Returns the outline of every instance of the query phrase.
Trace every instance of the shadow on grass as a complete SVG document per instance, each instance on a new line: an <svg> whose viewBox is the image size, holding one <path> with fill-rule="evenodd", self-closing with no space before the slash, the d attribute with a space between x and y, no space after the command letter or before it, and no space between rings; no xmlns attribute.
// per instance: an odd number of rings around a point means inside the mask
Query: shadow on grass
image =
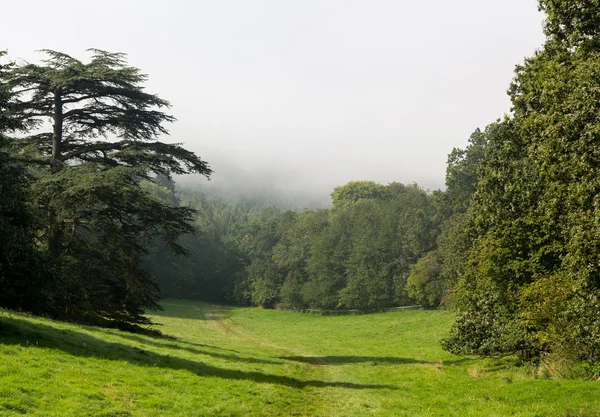
<svg viewBox="0 0 600 417"><path fill-rule="evenodd" d="M0 344L7 345L34 346L59 350L65 353L79 357L90 357L107 360L126 361L132 364L178 370L185 370L203 377L214 377L233 380L250 381L261 383L276 384L298 389L309 387L336 387L354 389L398 389L394 386L379 384L360 384L341 382L331 382L315 380L300 380L291 377L221 368L186 359L160 354L150 351L118 343L111 342L96 338L87 334L67 329L58 329L51 326L30 322L26 320L7 317L0 317Z"/></svg>
<svg viewBox="0 0 600 417"><path fill-rule="evenodd" d="M161 338L151 339L129 334L120 333L99 330L116 337L136 342L148 346L169 349L180 350L195 354L206 355L220 359L244 363L269 364L281 365L283 363L265 359L260 359L227 353L223 353L213 352L209 349L219 350L239 353L229 349L225 349L211 345L195 344L185 341L179 341L183 344L192 344L200 348L184 346L179 345L175 343L167 341L164 343L160 343Z"/></svg>
<svg viewBox="0 0 600 417"><path fill-rule="evenodd" d="M409 358L387 357L350 356L323 356L319 357L307 356L286 356L282 357L278 357L281 359L316 365L339 365L361 363L370 362L378 364L384 363L395 364L425 364L429 362Z"/></svg>
<svg viewBox="0 0 600 417"><path fill-rule="evenodd" d="M434 364L437 362L433 362L409 358L391 357L350 356L322 356L318 357L310 356L284 356L278 358L280 359L316 365L325 365L329 366L334 365L340 365L361 363L386 364ZM464 358L451 361L443 361L444 365L456 365L469 360Z"/></svg>

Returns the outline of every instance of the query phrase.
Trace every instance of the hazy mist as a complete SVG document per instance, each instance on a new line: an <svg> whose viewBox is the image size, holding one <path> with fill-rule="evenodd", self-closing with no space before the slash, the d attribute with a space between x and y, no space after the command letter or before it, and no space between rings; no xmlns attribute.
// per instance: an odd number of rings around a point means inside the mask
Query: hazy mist
<svg viewBox="0 0 600 417"><path fill-rule="evenodd" d="M354 180L416 182L425 188L443 188L446 157L453 147L464 147L471 132L510 111L506 90L515 66L542 44L542 16L535 0L482 1L478 0L431 0L418 2L401 0L273 0L152 1L109 0L101 2L24 0L2 4L3 11L12 16L27 16L26 27L19 18L1 22L0 37L11 58L35 61L42 57L34 51L44 48L55 49L85 60L85 49L91 47L128 53L130 64L149 74L148 89L173 103L172 113L180 120L171 127L171 139L199 153L215 170L212 182L203 188L243 189L251 194L262 188L305 199L307 206L326 205L333 187Z"/></svg>

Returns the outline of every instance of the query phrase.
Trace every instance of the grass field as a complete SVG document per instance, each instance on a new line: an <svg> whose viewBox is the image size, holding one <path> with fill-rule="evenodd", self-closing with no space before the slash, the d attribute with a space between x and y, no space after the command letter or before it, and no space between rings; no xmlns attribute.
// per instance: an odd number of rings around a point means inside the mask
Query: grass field
<svg viewBox="0 0 600 417"><path fill-rule="evenodd" d="M157 338L112 330L66 324L0 311L0 416L416 416L600 416L600 382L540 379L534 379L529 369L516 366L512 360L486 360L456 357L441 350L438 340L446 334L452 321L450 313L434 311L413 311L357 316L326 317L268 310L222 307L181 300L166 300L165 311L153 317L167 337Z"/></svg>

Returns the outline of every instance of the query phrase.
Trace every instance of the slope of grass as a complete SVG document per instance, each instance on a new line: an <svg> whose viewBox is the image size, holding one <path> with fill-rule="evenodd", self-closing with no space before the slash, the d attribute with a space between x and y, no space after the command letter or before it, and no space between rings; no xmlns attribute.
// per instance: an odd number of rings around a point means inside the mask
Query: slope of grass
<svg viewBox="0 0 600 417"><path fill-rule="evenodd" d="M511 416L600 416L600 382L534 379L526 368L518 368L511 360L488 360L455 357L441 350L438 341L448 330L453 317L448 313L432 311L414 311L358 316L324 317L277 311L222 307L181 300L166 300L165 311L153 317L167 337L157 338L112 330L66 324L0 311L0 416L30 415L35 416Z"/></svg>

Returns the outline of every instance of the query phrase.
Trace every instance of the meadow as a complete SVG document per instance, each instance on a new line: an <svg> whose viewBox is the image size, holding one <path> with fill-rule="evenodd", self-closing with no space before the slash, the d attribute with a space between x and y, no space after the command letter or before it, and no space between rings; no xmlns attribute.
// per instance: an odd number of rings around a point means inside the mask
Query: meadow
<svg viewBox="0 0 600 417"><path fill-rule="evenodd" d="M553 379L536 374L530 367L520 366L513 358L489 359L457 357L443 351L438 342L448 331L453 319L452 313L440 311L407 311L357 316L321 316L282 311L219 306L184 300L164 300L164 311L151 316L164 336L157 337L109 329L63 323L0 310L0 416L387 416L600 416L600 381Z"/></svg>

